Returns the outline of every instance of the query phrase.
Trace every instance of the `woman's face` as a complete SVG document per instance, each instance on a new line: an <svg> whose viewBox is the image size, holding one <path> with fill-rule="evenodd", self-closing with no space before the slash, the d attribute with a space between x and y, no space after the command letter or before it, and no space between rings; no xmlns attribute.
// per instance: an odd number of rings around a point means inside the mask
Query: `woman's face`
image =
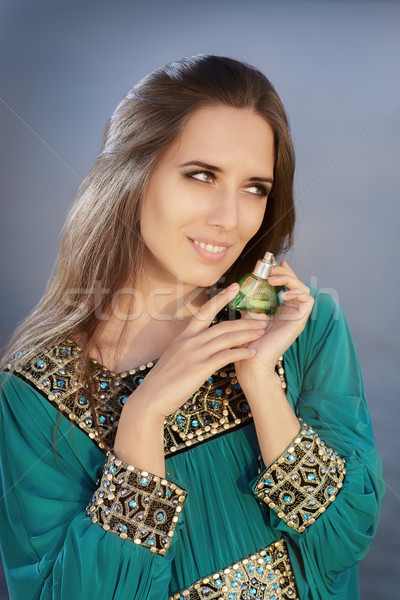
<svg viewBox="0 0 400 600"><path fill-rule="evenodd" d="M267 196L272 186L274 163L274 139L271 127L262 117L247 110L220 106L199 109L189 117L178 140L170 146L152 173L144 195L141 216L141 232L147 248L144 263L145 273L153 282L164 285L182 284L184 289L209 286L216 282L237 259L248 242L257 232L262 222L267 203Z"/></svg>

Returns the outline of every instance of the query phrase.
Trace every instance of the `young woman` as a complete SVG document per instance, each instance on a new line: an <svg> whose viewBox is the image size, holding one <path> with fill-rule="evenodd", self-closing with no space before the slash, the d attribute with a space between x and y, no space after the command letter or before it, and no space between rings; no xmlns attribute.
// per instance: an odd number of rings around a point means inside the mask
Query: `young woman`
<svg viewBox="0 0 400 600"><path fill-rule="evenodd" d="M291 244L294 224L293 185L294 156L286 113L271 83L257 69L230 58L200 55L181 59L151 73L130 90L109 120L98 159L82 186L66 223L54 275L38 306L17 329L4 351L1 367L1 548L11 598L150 600L168 599L352 599L358 598L357 564L373 541L384 489L357 356L342 310L330 295L302 283L284 259L273 270L268 283L280 287L280 305L274 316L228 310L226 305L238 292L237 282L268 250L279 256Z"/></svg>

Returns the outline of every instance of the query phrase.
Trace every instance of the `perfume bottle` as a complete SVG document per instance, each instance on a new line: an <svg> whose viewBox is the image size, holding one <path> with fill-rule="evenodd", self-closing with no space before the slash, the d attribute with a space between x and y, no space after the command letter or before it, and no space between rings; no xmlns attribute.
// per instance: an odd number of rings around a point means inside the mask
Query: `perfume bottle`
<svg viewBox="0 0 400 600"><path fill-rule="evenodd" d="M272 267L276 265L275 256L271 253L267 251L263 258L257 261L256 265L252 273L245 275L239 282L240 288L238 294L228 303L228 307L241 311L260 313L272 314L278 309L278 302L276 289L273 286L269 285L267 280L270 275Z"/></svg>

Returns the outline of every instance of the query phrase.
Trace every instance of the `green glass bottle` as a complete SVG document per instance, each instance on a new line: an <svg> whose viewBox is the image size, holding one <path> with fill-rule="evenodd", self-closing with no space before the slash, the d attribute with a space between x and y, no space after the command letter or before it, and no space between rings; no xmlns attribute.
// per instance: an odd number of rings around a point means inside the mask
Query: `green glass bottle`
<svg viewBox="0 0 400 600"><path fill-rule="evenodd" d="M278 302L277 293L275 287L268 284L267 280L270 275L272 267L276 265L275 256L271 253L267 251L263 258L258 261L252 273L246 275L238 282L240 286L238 294L228 303L228 307L240 311L271 314L275 313L278 308Z"/></svg>

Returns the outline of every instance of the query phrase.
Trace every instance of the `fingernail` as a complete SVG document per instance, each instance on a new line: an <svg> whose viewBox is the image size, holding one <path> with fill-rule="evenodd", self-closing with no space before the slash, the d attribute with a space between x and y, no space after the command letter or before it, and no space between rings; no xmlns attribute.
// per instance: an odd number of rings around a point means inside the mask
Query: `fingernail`
<svg viewBox="0 0 400 600"><path fill-rule="evenodd" d="M235 282L236 283L231 284L228 288L228 290L233 290L239 287L239 284Z"/></svg>

